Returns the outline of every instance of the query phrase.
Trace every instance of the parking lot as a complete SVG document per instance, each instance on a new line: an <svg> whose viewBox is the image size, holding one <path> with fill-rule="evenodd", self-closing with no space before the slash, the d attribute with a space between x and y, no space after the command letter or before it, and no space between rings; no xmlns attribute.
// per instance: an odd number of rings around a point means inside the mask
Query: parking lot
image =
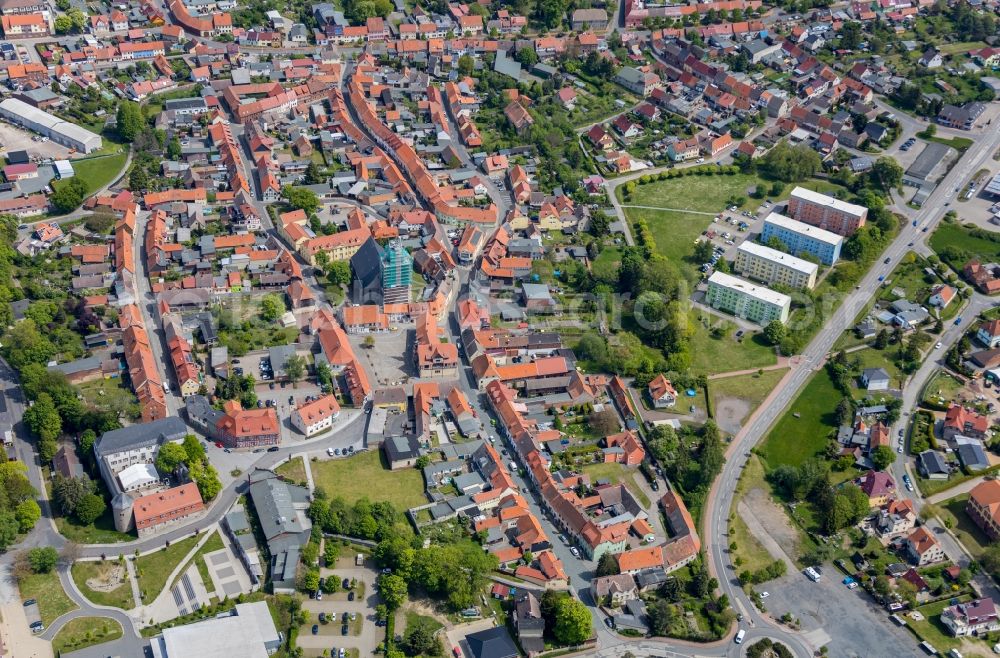
<svg viewBox="0 0 1000 658"><path fill-rule="evenodd" d="M7 152L21 150L25 150L31 155L36 155L42 158L65 159L69 157L69 149L53 142L50 140L46 142L35 141L31 138L36 136L34 133L20 129L5 121L0 121L0 144Z"/></svg>
<svg viewBox="0 0 1000 658"><path fill-rule="evenodd" d="M412 324L400 323L395 331L364 335L350 335L349 339L356 355L365 363L375 386L388 386L402 384L415 375L411 358L412 350L408 349L412 334ZM370 335L375 341L374 347L369 348L364 346L365 339Z"/></svg>
<svg viewBox="0 0 1000 658"><path fill-rule="evenodd" d="M716 251L711 261L701 265L701 271L707 274L711 273L713 265L721 258L734 261L737 248L754 233L759 233L763 224L759 218L766 217L774 206L766 200L756 214L751 211L740 211L734 205L711 219L704 236L708 238Z"/></svg>
<svg viewBox="0 0 1000 658"><path fill-rule="evenodd" d="M778 619L787 612L800 621L802 631L816 647L829 643L829 655L850 657L908 655L917 654L916 642L910 633L892 623L888 618L888 612L876 604L862 588L850 590L842 583L843 575L832 566L825 566L820 582L813 582L799 571L789 573L779 579L758 587L758 591L767 590L770 594L764 601L769 613Z"/></svg>
<svg viewBox="0 0 1000 658"><path fill-rule="evenodd" d="M344 554L338 561L335 569L321 568L321 577L354 580L358 583L354 591L362 593L351 601L348 592L341 590L336 593L324 595L322 600L308 599L303 602L303 609L309 612L309 620L299 631L298 646L305 650L305 656L320 656L324 650L329 650L331 656L342 647L346 653L364 657L371 656L384 637L384 629L376 625L375 606L380 602L374 588L376 573L369 560L364 567L355 566L353 554L347 549L342 549ZM355 616L354 620L348 622L348 635L342 635L344 613ZM320 613L333 618L329 623L320 623L318 619ZM312 630L315 625L317 633L313 635Z"/></svg>

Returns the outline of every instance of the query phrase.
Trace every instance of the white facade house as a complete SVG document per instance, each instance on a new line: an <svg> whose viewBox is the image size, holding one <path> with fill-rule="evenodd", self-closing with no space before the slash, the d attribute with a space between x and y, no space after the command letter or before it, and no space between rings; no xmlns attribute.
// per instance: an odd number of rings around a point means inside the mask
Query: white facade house
<svg viewBox="0 0 1000 658"><path fill-rule="evenodd" d="M295 408L291 416L292 425L300 432L308 436L322 432L332 427L334 420L339 416L340 408L335 396L331 394L305 403Z"/></svg>
<svg viewBox="0 0 1000 658"><path fill-rule="evenodd" d="M791 255L765 245L747 240L738 247L734 271L742 276L762 282L769 285L780 284L793 288L803 288L810 289L815 286L818 270L817 264Z"/></svg>

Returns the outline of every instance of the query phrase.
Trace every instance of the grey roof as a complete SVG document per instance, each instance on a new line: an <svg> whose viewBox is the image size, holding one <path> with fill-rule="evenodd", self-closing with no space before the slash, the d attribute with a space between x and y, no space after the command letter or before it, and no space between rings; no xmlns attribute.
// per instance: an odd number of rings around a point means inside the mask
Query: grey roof
<svg viewBox="0 0 1000 658"><path fill-rule="evenodd" d="M906 171L906 175L911 178L921 180L926 180L948 154L951 149L947 145L934 142L928 144L921 152L913 163Z"/></svg>
<svg viewBox="0 0 1000 658"><path fill-rule="evenodd" d="M419 456L419 444L413 436L394 436L385 439L385 447L388 457L391 462L402 460L411 459Z"/></svg>
<svg viewBox="0 0 1000 658"><path fill-rule="evenodd" d="M868 368L863 371L863 376L865 380L869 382L878 381L890 381L890 376L884 368L878 367L880 368Z"/></svg>
<svg viewBox="0 0 1000 658"><path fill-rule="evenodd" d="M104 433L95 443L94 447L95 453L98 457L155 444L161 444L166 441L180 440L188 433L187 428L183 421L176 415L154 421L130 426Z"/></svg>
<svg viewBox="0 0 1000 658"><path fill-rule="evenodd" d="M980 441L962 437L964 438L956 438L958 456L963 466L971 470L983 470L990 466L989 460Z"/></svg>
<svg viewBox="0 0 1000 658"><path fill-rule="evenodd" d="M101 368L102 358L95 356L78 359L70 362L53 365L46 368L50 371L60 372L68 375Z"/></svg>
<svg viewBox="0 0 1000 658"><path fill-rule="evenodd" d="M474 658L516 658L519 654L518 649L503 626L499 626L465 636L466 640Z"/></svg>
<svg viewBox="0 0 1000 658"><path fill-rule="evenodd" d="M926 473L949 473L948 468L942 456L937 452L933 450L928 450L918 454L918 460L922 469Z"/></svg>
<svg viewBox="0 0 1000 658"><path fill-rule="evenodd" d="M303 521L304 515L299 514L296 505L308 505L309 499L308 488L290 484L279 478L274 472L263 469L256 469L251 475L249 491L260 521L263 533L270 547L272 540L283 536L307 534L311 525Z"/></svg>

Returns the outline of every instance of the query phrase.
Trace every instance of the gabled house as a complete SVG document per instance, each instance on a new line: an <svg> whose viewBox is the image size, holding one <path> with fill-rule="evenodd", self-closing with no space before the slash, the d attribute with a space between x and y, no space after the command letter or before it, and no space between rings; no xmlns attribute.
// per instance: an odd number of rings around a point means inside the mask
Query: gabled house
<svg viewBox="0 0 1000 658"><path fill-rule="evenodd" d="M934 536L927 528L922 526L914 530L905 540L903 546L907 556L916 566L924 566L942 561L946 558L943 548Z"/></svg>
<svg viewBox="0 0 1000 658"><path fill-rule="evenodd" d="M677 392L670 381L662 373L648 383L648 392L651 400L655 408L669 408L675 405L677 398Z"/></svg>

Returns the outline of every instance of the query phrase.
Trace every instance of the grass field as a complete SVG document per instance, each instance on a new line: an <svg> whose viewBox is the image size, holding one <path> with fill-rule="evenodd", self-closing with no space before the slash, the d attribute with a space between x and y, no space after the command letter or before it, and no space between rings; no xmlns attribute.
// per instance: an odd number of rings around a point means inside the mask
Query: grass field
<svg viewBox="0 0 1000 658"><path fill-rule="evenodd" d="M735 513L739 500L749 491L758 488L766 492L770 491L770 485L764 480L764 469L759 457L754 454L747 462L737 486L733 507L734 512L730 524L730 543L736 543L735 560L739 560L738 571L747 570L756 571L769 565L773 560L770 554L750 532L739 513Z"/></svg>
<svg viewBox="0 0 1000 658"><path fill-rule="evenodd" d="M962 641L950 635L945 625L941 622L940 617L942 610L950 604L948 599L923 606L919 606L916 610L920 612L924 618L918 622L910 617L906 617L907 622L912 631L922 640L928 641L940 652L946 652L953 648L958 648L962 645ZM983 655L987 655L987 647L983 645ZM969 596L962 596L960 600L968 600Z"/></svg>
<svg viewBox="0 0 1000 658"><path fill-rule="evenodd" d="M186 538L163 549L140 557L135 560L135 567L143 603L152 603L163 589L172 571L176 568L192 549L199 539L200 535Z"/></svg>
<svg viewBox="0 0 1000 658"><path fill-rule="evenodd" d="M112 182L122 170L127 157L125 152L109 155L71 161L77 178L80 178L86 182L89 196L102 187ZM53 181L52 185L54 189L58 189L61 185L65 184L69 179Z"/></svg>
<svg viewBox="0 0 1000 658"><path fill-rule="evenodd" d="M695 330L690 339L690 352L692 356L691 371L699 373L712 374L770 366L777 363L777 358L773 347L766 344L762 336L752 335L744 335L741 342L737 342L734 337L738 325L706 313L696 323ZM718 326L723 327L723 336L715 339L706 323L713 327Z"/></svg>
<svg viewBox="0 0 1000 658"><path fill-rule="evenodd" d="M42 622L47 627L56 619L64 614L77 608L77 606L66 594L59 579L58 573L54 570L45 574L38 574L30 573L18 579L18 588L22 600L33 599L37 601Z"/></svg>
<svg viewBox="0 0 1000 658"><path fill-rule="evenodd" d="M413 467L391 472L383 462L381 450L374 450L355 455L349 458L315 462L311 464L315 486L324 488L329 497L340 496L350 502L366 497L373 502L382 500L390 502L401 511L428 502L424 492L424 484L421 472Z"/></svg>
<svg viewBox="0 0 1000 658"><path fill-rule="evenodd" d="M750 414L754 411L787 372L787 368L766 371L760 374L741 375L719 379L709 380L709 390L712 397L713 408L717 408L719 401L725 398L739 398L747 401L751 404Z"/></svg>
<svg viewBox="0 0 1000 658"><path fill-rule="evenodd" d="M928 139L927 141L935 142L949 146L961 152L965 151L973 144L973 140L965 137L950 137L936 136Z"/></svg>
<svg viewBox="0 0 1000 658"><path fill-rule="evenodd" d="M974 558L978 558L988 547L990 543L988 538L979 527L975 525L965 511L965 507L969 498L969 494L962 494L937 505L941 520L970 552Z"/></svg>
<svg viewBox="0 0 1000 658"><path fill-rule="evenodd" d="M770 469L782 464L797 465L822 452L827 443L830 432L836 428L834 414L837 403L843 396L836 388L825 369L814 374L800 394L772 429L761 448L761 453Z"/></svg>
<svg viewBox="0 0 1000 658"><path fill-rule="evenodd" d="M275 471L279 475L286 478L295 483L302 483L307 482L307 477L304 462L303 463L304 456L301 457L297 456L280 465Z"/></svg>
<svg viewBox="0 0 1000 658"><path fill-rule="evenodd" d="M435 633L439 629L443 628L443 624L433 617L422 615L412 610L407 610L405 614L406 630L409 630L411 627L420 626L426 627L431 633Z"/></svg>
<svg viewBox="0 0 1000 658"><path fill-rule="evenodd" d="M625 208L624 211L631 224L641 219L647 223L656 241L656 250L669 259L684 265L688 272L696 272L695 265L687 260L693 253L695 243L711 223L711 217L707 215L670 211L654 210L643 208ZM642 205L655 205L643 199ZM643 186L643 190L653 186Z"/></svg>
<svg viewBox="0 0 1000 658"><path fill-rule="evenodd" d="M592 263L592 270L597 277L601 279L607 278L614 279L619 267L621 256L621 251L618 247L608 246L603 249Z"/></svg>
<svg viewBox="0 0 1000 658"><path fill-rule="evenodd" d="M641 476L636 469L627 467L621 464L613 463L592 463L579 469L590 477L592 485L603 478L617 484L623 484L644 507L649 507L651 503L648 497L638 483L637 478Z"/></svg>
<svg viewBox="0 0 1000 658"><path fill-rule="evenodd" d="M86 584L88 580L103 578L117 564L113 559L105 562L93 561L83 561L75 562L71 569L72 578L83 595L95 604L120 608L128 611L136 606L132 593L131 586L126 576L118 587L108 592L97 591L91 588Z"/></svg>
<svg viewBox="0 0 1000 658"><path fill-rule="evenodd" d="M52 640L52 647L57 656L64 652L75 651L99 644L116 640L122 637L123 631L120 623L113 619L101 617L79 617L68 622L62 627Z"/></svg>
<svg viewBox="0 0 1000 658"><path fill-rule="evenodd" d="M957 248L966 254L970 258L977 257L985 262L995 260L1000 254L1000 243L972 236L969 230L956 223L942 223L933 233L929 242L931 247L939 254L947 247ZM958 269L964 266L965 262L948 262L952 267Z"/></svg>
<svg viewBox="0 0 1000 658"><path fill-rule="evenodd" d="M81 544L108 544L134 541L136 537L130 534L118 532L115 528L109 507L94 523L87 525L81 525L76 519L58 516L55 520L58 532L71 541Z"/></svg>

